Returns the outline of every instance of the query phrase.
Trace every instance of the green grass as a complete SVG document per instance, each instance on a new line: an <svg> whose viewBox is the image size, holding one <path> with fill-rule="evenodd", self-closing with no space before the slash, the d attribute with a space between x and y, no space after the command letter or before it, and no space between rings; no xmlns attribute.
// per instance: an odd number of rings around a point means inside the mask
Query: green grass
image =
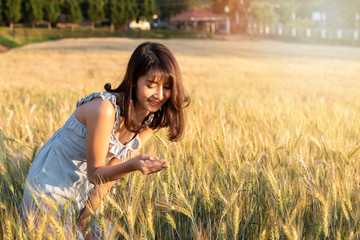
<svg viewBox="0 0 360 240"><path fill-rule="evenodd" d="M21 46L21 44L20 44L16 41L10 37L6 36L0 35L0 45L2 45L9 48L15 48Z"/></svg>

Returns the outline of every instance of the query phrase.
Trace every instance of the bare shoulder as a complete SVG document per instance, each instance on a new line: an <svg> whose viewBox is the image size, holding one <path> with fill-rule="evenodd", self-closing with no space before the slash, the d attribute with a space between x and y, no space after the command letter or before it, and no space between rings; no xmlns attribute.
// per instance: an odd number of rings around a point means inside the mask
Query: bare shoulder
<svg viewBox="0 0 360 240"><path fill-rule="evenodd" d="M79 122L80 122L86 126L87 124L87 120L97 118L100 116L103 118L107 118L113 120L114 122L115 118L115 110L113 105L111 101L109 100L104 100L100 98L94 98L94 99L77 107L75 111L75 116Z"/></svg>

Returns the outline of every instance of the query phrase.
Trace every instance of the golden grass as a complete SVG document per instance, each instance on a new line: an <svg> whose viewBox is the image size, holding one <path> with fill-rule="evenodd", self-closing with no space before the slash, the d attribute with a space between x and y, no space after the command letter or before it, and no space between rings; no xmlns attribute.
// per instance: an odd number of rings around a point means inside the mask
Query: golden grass
<svg viewBox="0 0 360 240"><path fill-rule="evenodd" d="M129 190L125 179L120 185L117 196L108 196L96 220L104 230L104 217L114 225L113 237L156 239L313 239L323 238L336 239L360 238L359 221L360 167L359 163L360 109L360 49L344 47L305 45L268 42L177 40L163 40L175 53L179 61L186 86L193 100L188 110L188 122L184 139L176 144L165 140L165 132L161 131L143 148L143 152L166 158L172 167L152 176L133 174ZM63 238L66 234L53 216L46 216L51 224L44 228L44 220L36 234L28 231L34 226L19 225L17 206L21 202L23 185L31 162L39 148L66 120L74 109L77 100L94 91L101 91L105 82L118 84L132 50L143 40L109 39L64 40L30 45L0 55L0 124L1 128L0 141L0 211L1 235L5 238L22 238L23 234Z"/></svg>

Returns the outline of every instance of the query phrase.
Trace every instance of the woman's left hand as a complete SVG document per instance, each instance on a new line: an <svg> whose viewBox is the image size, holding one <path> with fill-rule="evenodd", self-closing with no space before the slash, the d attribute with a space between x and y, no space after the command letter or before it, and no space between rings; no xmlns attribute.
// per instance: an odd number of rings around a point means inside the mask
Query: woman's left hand
<svg viewBox="0 0 360 240"><path fill-rule="evenodd" d="M145 175L155 173L165 168L171 167L167 164L165 159L160 159L160 160L155 157L144 154L141 154L137 156L128 160L129 161L131 162L135 170L139 170L140 171Z"/></svg>

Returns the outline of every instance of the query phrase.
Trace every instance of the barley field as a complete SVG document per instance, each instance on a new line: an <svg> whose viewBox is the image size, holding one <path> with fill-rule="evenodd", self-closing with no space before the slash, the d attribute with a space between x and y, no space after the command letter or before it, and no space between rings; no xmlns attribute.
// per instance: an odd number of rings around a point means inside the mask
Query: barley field
<svg viewBox="0 0 360 240"><path fill-rule="evenodd" d="M111 239L360 239L360 49L351 47L308 45L262 41L176 40L160 40L173 50L179 61L185 85L192 99L191 104L187 110L187 125L185 137L177 143L166 141L165 131L159 131L140 151L167 159L171 167L157 174L144 176L140 173L132 173L130 189L127 184L128 178L122 179L116 195L108 195L94 218L102 227L106 218L113 226ZM0 239L68 239L59 222L50 215L43 215L37 227L31 221L26 225L20 221L18 206L21 200L25 179L32 161L38 150L67 119L74 110L77 100L95 91L103 91L103 85L108 82L118 85L130 55L137 45L146 40L108 38L104 39L71 39L33 44L0 54Z"/></svg>

